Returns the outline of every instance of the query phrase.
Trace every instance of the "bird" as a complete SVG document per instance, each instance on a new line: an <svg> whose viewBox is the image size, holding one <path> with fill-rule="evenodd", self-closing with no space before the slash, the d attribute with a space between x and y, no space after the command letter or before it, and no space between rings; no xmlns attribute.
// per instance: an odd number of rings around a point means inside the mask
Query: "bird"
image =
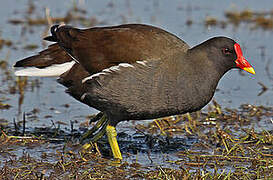
<svg viewBox="0 0 273 180"><path fill-rule="evenodd" d="M195 46L191 47L179 37L158 27L142 24L125 24L113 26L95 27L83 29L76 28L69 25L56 25L51 26L51 34L43 39L52 42L48 47L37 54L17 61L14 66L16 76L33 76L58 77L57 81L66 87L66 92L77 100L100 111L96 119L97 123L89 130L85 137L93 134L91 141L95 142L106 133L114 159L122 160L122 156L118 145L116 127L119 122L130 120L140 120L153 119L192 112L200 110L212 99L219 81L225 73L232 69L241 69L255 75L254 69L243 55L240 45L230 38L222 36L213 37Z"/></svg>

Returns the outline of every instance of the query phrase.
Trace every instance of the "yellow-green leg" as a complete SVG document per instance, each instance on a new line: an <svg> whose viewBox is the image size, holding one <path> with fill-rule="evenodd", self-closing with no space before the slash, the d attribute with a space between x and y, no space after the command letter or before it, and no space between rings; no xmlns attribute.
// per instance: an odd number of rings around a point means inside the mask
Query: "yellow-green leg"
<svg viewBox="0 0 273 180"><path fill-rule="evenodd" d="M110 146L111 147L114 158L122 160L121 152L120 151L117 140L117 133L115 127L110 125L107 125L106 130L106 132Z"/></svg>
<svg viewBox="0 0 273 180"><path fill-rule="evenodd" d="M91 137L93 138L89 141L93 142L97 142L101 137L102 139L102 137L106 132L106 128L108 125L108 121L106 121L106 124L105 122L99 132L94 135L94 137Z"/></svg>
<svg viewBox="0 0 273 180"><path fill-rule="evenodd" d="M107 121L106 115L103 115L101 119L89 130L82 136L81 141L81 142L90 137L94 135L92 134L97 131L102 125L107 124L109 124L105 122ZM105 133L105 129L104 127L104 131Z"/></svg>
<svg viewBox="0 0 273 180"><path fill-rule="evenodd" d="M103 115L95 125L89 130L85 133L81 139L81 142L83 142L83 141L91 136L93 136L90 141L91 142L97 142L106 132L106 128L109 123L109 121L106 116L107 115ZM93 143L85 143L82 147L84 148L82 149L87 149L91 147L92 146L91 144ZM94 132L98 131L97 133L93 134Z"/></svg>

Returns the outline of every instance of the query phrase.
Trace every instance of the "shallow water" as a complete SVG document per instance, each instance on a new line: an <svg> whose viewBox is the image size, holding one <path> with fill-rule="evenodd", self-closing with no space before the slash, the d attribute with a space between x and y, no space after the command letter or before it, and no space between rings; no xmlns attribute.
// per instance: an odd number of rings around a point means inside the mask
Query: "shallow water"
<svg viewBox="0 0 273 180"><path fill-rule="evenodd" d="M273 55L272 47L273 37L273 30L253 29L253 25L243 23L236 27L230 24L225 28L210 26L206 27L203 22L207 16L217 17L220 20L225 20L224 14L227 10L231 11L248 9L266 12L272 10L273 6L272 2L266 0L260 1L250 0L252 1L220 1L214 0L209 2L200 0L196 1L165 1L161 0L137 1L122 0L116 1L85 1L76 2L79 6L87 11L87 16L95 18L102 25L114 25L124 23L140 23L151 24L165 29L177 35L191 46L194 46L207 39L214 36L227 36L236 40L242 47L244 55L253 66L256 72L256 76L246 73L240 74L238 70L234 70L226 74L219 83L214 99L224 107L235 108L242 104L248 103L258 105L273 106L273 93L272 89L273 75L271 71L273 67L272 59ZM75 126L77 127L81 122L86 121L86 116L98 112L78 102L64 93L65 88L57 83L55 78L29 78L29 82L38 79L39 83L39 87L31 88L30 84L25 91L23 102L19 108L19 93L11 94L7 92L10 86L14 84L15 77L11 74L13 79L6 81L5 70L0 70L0 98L3 102L13 106L7 110L0 110L0 119L6 119L11 125L14 117L19 122L22 118L22 112L27 112L27 127L49 126L52 120L55 122L60 121L67 124L61 125L61 128L70 128L70 121L76 121ZM32 55L44 48L42 42L43 32L48 30L46 26L15 25L8 23L8 19L25 18L28 7L28 1L21 1L11 0L1 4L0 19L0 32L3 39L11 40L14 44L10 47L4 46L0 51L0 60L7 59L10 71L12 65L19 59ZM32 18L45 17L45 8L49 8L51 17L63 17L74 4L70 1L44 1L40 0L34 2L35 6L35 12L31 16ZM261 87L257 82L261 82L269 88L264 94L257 96L261 91ZM39 48L32 50L24 49L25 45L37 44ZM131 124L123 123L119 127L120 130L126 131L126 127L131 126ZM186 21L190 19L194 22L191 26L186 26ZM71 25L82 27L78 22ZM266 124L259 124L260 128L266 127ZM39 109L36 113L32 109ZM265 69L269 68L269 74ZM154 159L157 159L156 154Z"/></svg>

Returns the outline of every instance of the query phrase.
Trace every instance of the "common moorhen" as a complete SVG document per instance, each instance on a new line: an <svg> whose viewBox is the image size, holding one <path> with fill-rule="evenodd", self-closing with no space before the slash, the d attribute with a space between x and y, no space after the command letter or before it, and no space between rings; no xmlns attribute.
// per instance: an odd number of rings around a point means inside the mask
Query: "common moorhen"
<svg viewBox="0 0 273 180"><path fill-rule="evenodd" d="M51 29L51 35L44 40L56 42L37 55L26 58L17 62L13 67L24 67L14 73L18 76L59 76L59 82L68 88L66 92L78 100L102 112L97 124L90 130L91 134L101 128L98 133L94 136L93 141L97 140L106 133L115 158L122 159L120 151L117 143L115 126L121 121L128 120L138 120L151 119L197 111L206 105L212 98L219 80L228 71L233 68L240 68L255 75L254 70L244 57L239 44L227 37L214 37L194 47L190 48L185 42L174 35L156 27L139 24L128 24L119 26L103 27L95 27L87 29L79 29L64 25L54 25Z"/></svg>

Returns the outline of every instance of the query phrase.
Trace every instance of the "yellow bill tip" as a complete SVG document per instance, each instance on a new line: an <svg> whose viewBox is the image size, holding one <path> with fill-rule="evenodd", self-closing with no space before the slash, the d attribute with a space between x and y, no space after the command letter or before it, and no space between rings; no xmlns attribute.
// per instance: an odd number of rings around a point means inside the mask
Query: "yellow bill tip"
<svg viewBox="0 0 273 180"><path fill-rule="evenodd" d="M255 72L254 68L250 67L246 67L242 69L252 74L255 74Z"/></svg>

